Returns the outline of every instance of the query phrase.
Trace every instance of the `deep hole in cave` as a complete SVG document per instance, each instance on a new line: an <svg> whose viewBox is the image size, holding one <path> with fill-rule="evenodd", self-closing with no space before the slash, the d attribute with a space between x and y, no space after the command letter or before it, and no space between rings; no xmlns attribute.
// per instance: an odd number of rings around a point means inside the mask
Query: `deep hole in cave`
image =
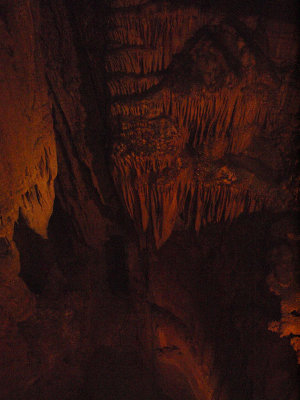
<svg viewBox="0 0 300 400"><path fill-rule="evenodd" d="M55 265L62 276L64 283L64 290L68 291L79 290L82 288L82 279L86 279L87 265L89 259L87 255L87 247L80 233L74 224L74 220L62 206L58 195L56 195L54 202L53 212L49 221L48 230L48 239L54 254L55 260Z"/></svg>
<svg viewBox="0 0 300 400"><path fill-rule="evenodd" d="M47 282L47 277L50 270L54 263L55 258L49 241L42 238L27 225L21 214L18 221L15 225L14 234L13 238L16 244L20 254L20 263L21 265L20 276L25 282L31 291L36 294L41 294Z"/></svg>
<svg viewBox="0 0 300 400"><path fill-rule="evenodd" d="M68 263L76 257L74 251L76 246L75 244L78 239L76 233L74 225L71 218L61 205L61 203L57 195L56 196L54 202L53 212L49 221L48 230L48 235L49 239L53 245L60 266L67 274L67 267Z"/></svg>
<svg viewBox="0 0 300 400"><path fill-rule="evenodd" d="M113 235L105 244L105 256L107 268L107 280L109 287L111 291L114 295L129 295L129 274L127 261L127 257L125 245L123 237L119 235Z"/></svg>
<svg viewBox="0 0 300 400"><path fill-rule="evenodd" d="M76 246L78 247L79 241L71 217L64 211L57 196L54 202L53 212L49 221L48 230L48 239L44 239L29 227L21 214L18 221L15 225L14 236L13 238L16 244L20 254L20 263L21 265L20 276L25 282L31 291L36 294L41 294L48 281L48 275L55 264L66 279L67 287L71 289L79 285L76 279L77 274L80 270L79 250Z"/></svg>

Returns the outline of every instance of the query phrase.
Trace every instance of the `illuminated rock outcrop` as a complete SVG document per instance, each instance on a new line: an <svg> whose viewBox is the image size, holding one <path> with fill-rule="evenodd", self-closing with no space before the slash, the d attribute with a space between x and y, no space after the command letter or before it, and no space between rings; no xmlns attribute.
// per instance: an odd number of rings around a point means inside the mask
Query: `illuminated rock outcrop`
<svg viewBox="0 0 300 400"><path fill-rule="evenodd" d="M32 230L46 239L48 222L52 213L54 198L54 182L57 172L56 149L46 82L43 73L43 63L40 52L40 44L37 39L32 19L37 12L37 8L30 10L25 1L11 6L7 4L2 8L1 35L4 44L1 48L1 68L0 89L2 94L0 107L1 118L0 125L1 135L0 158L0 239L4 248L1 254L1 307L7 308L17 321L23 321L34 311L34 298L18 275L20 270L18 251L13 240L14 225L21 215Z"/></svg>
<svg viewBox="0 0 300 400"><path fill-rule="evenodd" d="M231 220L244 212L249 213L275 204L281 186L278 182L280 172L261 160L256 159L255 150L257 141L263 137L270 149L274 140L281 140L281 145L287 152L291 143L287 130L293 131L293 122L287 127L283 114L283 109L291 109L294 95L290 80L293 69L279 70L279 64L295 61L296 51L295 35L288 52L279 47L269 51L258 43L255 35L260 28L258 18L243 17L233 18L221 12L212 14L195 6L184 8L164 2L160 4L147 3L137 8L113 8L109 18L108 49L105 66L109 78L108 85L112 99L111 116L114 134L113 163L113 174L116 185L131 217L140 233L145 232L154 237L156 246L160 247L172 232L176 219L184 211L188 222L194 224L197 232L203 224ZM279 155L278 163L284 163L284 158ZM294 28L286 25L286 29L292 32ZM275 31L270 28L273 42ZM160 125L155 121L169 121Z"/></svg>
<svg viewBox="0 0 300 400"><path fill-rule="evenodd" d="M52 210L54 198L54 181L57 172L56 157L56 150L46 82L43 73L43 63L40 52L40 43L36 40L35 27L32 22L33 16L24 1L4 11L1 27L1 36L4 40L5 46L1 48L1 91L2 95L1 104L1 154L0 187L6 190L1 191L0 203L1 215L1 235L11 238L14 222L19 218L19 210L31 228L41 235L47 238L47 226ZM34 9L33 13L38 10Z"/></svg>
<svg viewBox="0 0 300 400"><path fill-rule="evenodd" d="M269 330L277 333L282 337L288 337L297 354L298 362L300 364L300 343L299 339L300 333L300 302L299 283L297 280L297 272L295 268L298 262L297 249L297 242L299 239L296 232L290 231L291 227L291 223L288 219L284 219L273 225L273 235L283 238L288 240L288 245L281 245L273 249L270 255L270 263L273 269L267 280L271 292L275 293L281 299L281 319L278 321L272 321L269 325Z"/></svg>
<svg viewBox="0 0 300 400"><path fill-rule="evenodd" d="M44 75L44 63L41 56L41 47L36 32L39 27L32 22L38 18L38 6L28 7L28 1L1 2L0 29L1 42L0 51L0 90L1 94L0 109L0 277L0 312L1 338L0 342L1 354L0 376L1 398L14 398L14 390L26 386L31 374L27 361L28 347L25 341L18 333L16 324L25 321L36 312L36 298L19 275L21 267L19 251L13 239L15 224L20 216L31 229L43 238L47 238L47 227L53 209L54 197L54 181L57 171L56 148L47 85Z"/></svg>

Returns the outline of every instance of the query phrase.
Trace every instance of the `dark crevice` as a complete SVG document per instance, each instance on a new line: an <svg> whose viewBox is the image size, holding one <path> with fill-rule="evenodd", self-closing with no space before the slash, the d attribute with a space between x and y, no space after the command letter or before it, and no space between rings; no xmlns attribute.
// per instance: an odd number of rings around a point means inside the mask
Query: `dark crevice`
<svg viewBox="0 0 300 400"><path fill-rule="evenodd" d="M83 239L78 236L76 227L74 226L75 220L64 210L58 197L56 197L54 203L53 212L49 222L48 229L48 233L49 239L53 243L57 257L61 260L63 259L61 258L70 259L74 257L74 248L76 241Z"/></svg>
<svg viewBox="0 0 300 400"><path fill-rule="evenodd" d="M275 65L265 54L259 45L255 40L253 33L244 23L237 18L231 17L228 16L225 21L230 25L234 27L239 34L243 37L247 45L254 55L256 60L257 65L261 68L261 71L267 71L270 73L273 80L275 84L280 85L280 79Z"/></svg>
<svg viewBox="0 0 300 400"><path fill-rule="evenodd" d="M22 278L32 292L36 294L41 294L47 283L47 278L49 273L55 262L55 258L52 247L49 241L42 238L30 228L28 226L22 216L20 216L18 221L15 225L14 234L13 238L16 244L20 254L20 262L21 268L19 276Z"/></svg>
<svg viewBox="0 0 300 400"><path fill-rule="evenodd" d="M75 163L78 164L81 177L87 191L97 206L102 215L109 218L115 218L114 213L110 206L104 204L100 194L94 184L89 167L82 160L74 143L69 125L55 93L48 78L48 83L54 98L55 108L53 106L53 114L54 128L56 135L56 139L60 149L62 150L63 158L63 162L65 162L67 167L66 171L70 176L69 181L71 184L73 191L73 195L75 199L78 198L78 189L76 183L79 179L75 176L74 167L71 161L71 157L73 158ZM62 126L57 120L57 109L63 124Z"/></svg>
<svg viewBox="0 0 300 400"><path fill-rule="evenodd" d="M129 276L128 263L125 245L123 237L118 235L113 235L105 244L105 259L107 267L107 281L112 294L117 295L129 295Z"/></svg>
<svg viewBox="0 0 300 400"><path fill-rule="evenodd" d="M80 92L81 98L86 114L83 136L87 147L92 155L90 167L80 154L81 143L74 141L63 110L59 103L59 94L53 91L52 83L48 80L49 86L54 96L55 103L59 110L66 129L67 136L65 139L71 148L72 155L78 164L82 179L87 191L97 206L102 216L113 221L127 221L115 190L111 183L112 179L110 169L110 152L111 140L109 116L110 96L106 83L107 79L104 64L104 55L106 51L107 43L105 39L107 23L103 15L107 15L109 5L92 0L84 8L80 2L66 1L66 7L74 41L74 45L78 58L78 66L81 78ZM81 25L83 17L88 10L88 6L92 6L94 13L88 28ZM89 42L97 40L97 54L92 53L89 49ZM92 62L97 62L97 70L93 66ZM55 134L61 135L59 126ZM97 180L98 187L95 186L94 178ZM93 169L94 175L92 177L91 168Z"/></svg>

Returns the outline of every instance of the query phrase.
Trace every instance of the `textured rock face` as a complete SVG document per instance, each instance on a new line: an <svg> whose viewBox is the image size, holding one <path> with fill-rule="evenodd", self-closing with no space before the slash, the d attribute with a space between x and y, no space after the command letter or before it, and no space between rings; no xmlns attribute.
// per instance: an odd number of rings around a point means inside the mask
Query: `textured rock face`
<svg viewBox="0 0 300 400"><path fill-rule="evenodd" d="M56 150L46 82L43 72L43 61L40 54L40 44L36 36L36 30L39 24L37 7L30 9L25 1L13 5L8 2L1 3L1 68L0 89L2 94L0 108L1 116L0 127L1 135L0 158L0 229L1 251L0 266L1 306L18 321L26 320L32 312L34 307L34 298L18 275L20 270L19 255L13 239L14 224L21 215L31 229L43 237L47 238L47 226L52 213L54 198L54 180L57 173ZM33 17L36 21L37 25L33 25Z"/></svg>
<svg viewBox="0 0 300 400"><path fill-rule="evenodd" d="M14 388L27 387L31 372L27 364L27 342L17 333L16 323L27 320L35 311L36 299L19 275L20 269L20 259L18 250L13 240L14 226L20 215L31 229L43 237L47 239L47 227L53 208L54 196L54 182L57 172L56 149L47 86L45 79L39 41L36 34L39 24L38 6L29 7L27 0L13 3L3 1L1 5L0 26L1 35L0 64L0 89L1 93L0 110L0 216L0 283L1 367L0 382L2 398L14 398Z"/></svg>
<svg viewBox="0 0 300 400"><path fill-rule="evenodd" d="M0 307L0 399L91 399L204 400L278 399L297 400L296 351L299 360L299 290L296 272L298 233L294 223L297 207L296 144L294 138L298 103L296 77L297 36L292 3L250 1L242 6L236 2L171 1L121 0L102 2L95 0L23 0L16 2L0 0L1 59L0 67Z"/></svg>
<svg viewBox="0 0 300 400"><path fill-rule="evenodd" d="M93 3L80 6L80 1L71 7L68 2L60 1L42 2L41 12L42 24L40 33L44 44L43 51L46 62L46 76L50 92L52 107L53 124L56 135L56 145L58 153L58 161L61 167L56 182L56 189L58 197L63 207L73 218L76 231L87 244L97 247L105 238L105 226L110 223L105 219L111 211L107 211L106 203L113 205L111 199L113 191L109 182L104 150L104 120L103 116L104 106L100 107L99 101L104 101L103 77L101 67L97 70L99 64L100 54L90 54L89 49L97 45L100 53L103 46L103 34L101 30L102 21L97 21L99 27L95 26L95 16L92 11ZM91 24L91 32L86 28ZM96 44L90 41L96 39Z"/></svg>
<svg viewBox="0 0 300 400"><path fill-rule="evenodd" d="M196 231L208 223L231 220L244 212L250 213L266 207L288 208L288 192L284 202L278 201L278 194L286 183L282 173L290 165L284 156L290 152L294 107L296 93L291 80L297 49L295 26L284 23L284 30L289 32L289 40L283 46L284 35L279 34L278 23L273 24L261 16L234 16L222 9L213 13L196 5L184 7L163 2L154 4L148 3L137 8L113 8L109 17L108 50L105 67L110 79L108 84L112 98L111 113L116 138L113 153L113 175L127 209L141 235L145 232L154 237L156 246L160 247L170 235L178 216L185 210L183 217L186 225L193 225ZM277 151L273 158L262 154L262 146L267 154ZM276 149L275 141L280 141L281 150ZM284 110L289 110L288 118Z"/></svg>
<svg viewBox="0 0 300 400"><path fill-rule="evenodd" d="M297 253L299 236L295 228L289 219L284 219L273 225L273 233L286 241L284 245L274 247L270 255L270 263L273 267L272 271L267 280L271 291L281 298L281 317L280 321L274 321L269 324L269 329L274 332L278 333L282 337L288 337L297 354L298 364L300 360L300 344L299 340L300 328L300 298L296 272L295 267L297 264ZM278 233L278 227L280 230Z"/></svg>
<svg viewBox="0 0 300 400"><path fill-rule="evenodd" d="M283 390L287 390L290 399L297 394L296 386L289 386L291 382L296 382L296 369L287 368L288 362L295 362L295 355L291 348L285 347L287 343L267 328L274 325L271 320L279 318L278 299L268 291L266 281L269 261L265 258L265 252L272 248L274 242L269 230L269 223L258 214L250 217L243 217L234 222L229 229L218 226L203 229L195 242L191 242L188 234L181 232L174 234L158 253L157 259L152 268L149 280L152 293L152 302L157 305L154 310L157 339L158 364L161 368L164 383L172 384L173 374L164 366L175 365L188 380L196 398L226 399L245 398L251 393L252 398L278 399ZM264 249L260 248L260 241L264 242ZM283 320L280 326L284 326Z"/></svg>
<svg viewBox="0 0 300 400"><path fill-rule="evenodd" d="M14 222L19 218L19 210L30 227L43 237L47 237L47 225L52 212L54 197L54 181L57 172L56 159L56 149L49 101L47 93L48 89L43 71L43 61L41 57L40 44L36 36L36 32L39 22L38 10L32 6L30 10L25 0L14 5L4 2L1 11L1 39L3 43L1 47L1 91L2 95L1 104L1 168L0 172L1 198L1 235L11 238ZM32 23L34 17L36 24Z"/></svg>

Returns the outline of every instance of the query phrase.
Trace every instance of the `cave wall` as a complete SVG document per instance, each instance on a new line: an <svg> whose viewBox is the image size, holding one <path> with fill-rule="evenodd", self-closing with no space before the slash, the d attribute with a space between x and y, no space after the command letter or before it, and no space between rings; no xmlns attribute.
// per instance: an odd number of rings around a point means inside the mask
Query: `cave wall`
<svg viewBox="0 0 300 400"><path fill-rule="evenodd" d="M26 1L11 5L6 1L1 6L1 35L2 39L1 54L1 91L2 95L1 108L1 187L5 189L1 193L1 232L11 240L14 224L18 217L20 212L31 228L43 237L47 237L47 225L52 212L54 196L54 182L57 172L56 149L48 93L48 87L45 80L44 63L41 52L41 44L36 36L40 21L38 7L29 7Z"/></svg>
<svg viewBox="0 0 300 400"><path fill-rule="evenodd" d="M107 35L108 49L105 65L111 97L112 126L115 139L113 150L113 176L125 205L141 236L153 237L158 248L168 239L178 217L185 208L184 221L187 225L194 225L196 232L208 223L232 220L244 212L250 213L266 207L280 209L289 207L289 191L283 190L288 184L284 171L290 168L289 158L295 121L292 116L297 112L297 93L294 86L294 65L297 53L297 38L294 24L285 21L278 25L270 7L249 15L229 7L212 8L178 2L173 5L167 2L139 2L139 7L128 8L117 2L118 7L112 8Z"/></svg>
<svg viewBox="0 0 300 400"><path fill-rule="evenodd" d="M299 235L295 221L297 209L296 131L298 95L296 79L298 42L294 3L250 2L245 7L220 1L216 2L118 0L114 1L24 0L13 2L0 0L1 60L0 232L0 351L0 399L97 399L224 400L297 398L296 351L299 359L299 295L296 266Z"/></svg>
<svg viewBox="0 0 300 400"><path fill-rule="evenodd" d="M37 37L40 20L38 6L25 2L1 2L1 109L0 184L1 190L0 211L1 217L0 230L1 252L0 282L1 326L1 396L8 398L14 389L25 388L32 374L27 364L27 342L17 332L16 323L24 321L36 312L36 298L19 276L20 268L20 258L18 249L13 239L14 225L20 216L34 233L45 239L47 235L47 226L52 213L54 198L54 182L57 172L56 148L48 94L48 89L44 73L44 63L41 52L41 44Z"/></svg>
<svg viewBox="0 0 300 400"><path fill-rule="evenodd" d="M287 399L296 396L297 370L287 366L296 363L296 355L290 347L288 338L283 339L268 330L268 325L280 317L280 299L269 291L266 280L274 265L266 255L277 251L280 247L270 231L274 224L273 215L265 216L260 213L256 213L250 217L243 216L227 227L216 225L202 231L198 238L192 243L186 232L176 232L158 253L157 259L153 266L150 279L153 296L152 302L159 307L157 312L169 317L167 322L160 319L156 322L160 362L178 366L187 377L194 375L199 379L196 398L231 399L249 398L278 399L284 391ZM284 250L292 257L296 255L294 243L289 242ZM212 393L205 395L201 394L202 387L211 389ZM296 316L293 323L295 335ZM259 247L262 240L265 248ZM277 263L283 265L282 261Z"/></svg>

